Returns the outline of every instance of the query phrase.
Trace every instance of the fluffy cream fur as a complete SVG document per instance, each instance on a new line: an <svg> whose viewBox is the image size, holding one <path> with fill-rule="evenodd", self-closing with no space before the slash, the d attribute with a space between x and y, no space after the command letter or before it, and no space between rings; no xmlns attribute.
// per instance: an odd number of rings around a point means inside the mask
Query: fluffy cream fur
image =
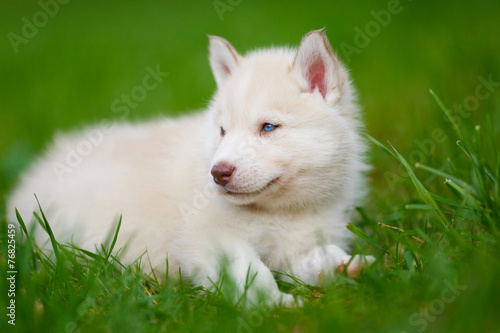
<svg viewBox="0 0 500 333"><path fill-rule="evenodd" d="M33 193L37 195L57 239L72 242L89 251L104 242L122 214L123 220L117 248L124 248L121 257L123 262L130 263L146 251L153 269L165 272L167 254L170 272L178 273L178 267L195 282L210 287L219 277L221 256L226 257L228 271L243 293L247 273L258 275L247 294L249 301L255 301L259 291L264 291L270 302L292 304L294 298L279 291L271 270L287 272L308 283L315 284L321 279L338 271L351 257L345 253L349 233L345 227L349 219L349 212L363 194L364 146L359 134L358 112L347 72L335 55L322 31L313 31L304 37L297 49L274 48L257 50L242 57L225 39L210 36L210 62L218 87L209 108L205 111L178 119L157 119L148 123L134 124L117 123L108 128L92 127L78 133L59 136L46 154L24 175L9 201L9 221L15 221L14 206L25 220L29 220L37 206ZM226 186L216 184L210 172L213 167L223 162L235 168ZM355 257L348 271L353 272L373 260ZM72 156L83 142L91 143L91 151L85 150L85 156ZM36 238L40 244L46 244L49 237L38 227ZM273 131L263 131L265 123L277 126ZM144 269L150 270L149 260L143 260ZM68 166L72 159L79 162Z"/></svg>

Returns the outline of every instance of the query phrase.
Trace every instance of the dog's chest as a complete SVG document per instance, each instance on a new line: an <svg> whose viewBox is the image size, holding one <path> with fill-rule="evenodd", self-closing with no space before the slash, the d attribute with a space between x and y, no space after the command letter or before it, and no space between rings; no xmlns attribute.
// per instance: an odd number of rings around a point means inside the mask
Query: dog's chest
<svg viewBox="0 0 500 333"><path fill-rule="evenodd" d="M290 258L300 254L321 242L322 235L321 225L323 224L318 215L308 213L304 215L300 214L262 216L258 219L253 219L252 223L248 223L241 231L245 236L248 242L259 255L262 261L266 264L268 263L281 265Z"/></svg>

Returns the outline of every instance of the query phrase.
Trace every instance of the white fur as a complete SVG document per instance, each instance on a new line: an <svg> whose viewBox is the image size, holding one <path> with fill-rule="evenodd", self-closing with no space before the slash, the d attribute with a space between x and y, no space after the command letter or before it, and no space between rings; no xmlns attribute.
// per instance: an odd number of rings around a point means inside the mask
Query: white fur
<svg viewBox="0 0 500 333"><path fill-rule="evenodd" d="M54 163L65 163L69 149L74 149L86 138L80 133L59 136L49 151L23 177L8 204L10 221L15 221L14 206L24 219L29 220L37 206L33 193L37 195L57 239L74 243L88 250L104 242L122 214L123 220L117 248L124 248L121 257L123 262L130 263L146 251L153 268L165 273L168 254L169 271L177 275L179 267L197 283L210 287L219 277L221 255L227 259L229 271L243 293L247 273L258 275L247 294L250 301L255 301L259 290L264 291L271 302L293 303L293 298L280 292L270 270L288 272L308 283L318 284L322 276L333 274L351 259L345 252L349 234L346 228L350 211L362 195L365 148L359 134L357 110L347 72L333 53L323 31L314 31L305 36L297 50L281 48L259 50L241 57L228 42L219 37L210 37L210 61L218 87L208 110L178 119L162 119L140 124L116 124L103 133L103 138L81 162L62 177L54 172ZM222 161L236 167L231 183L223 187L214 183L209 170ZM40 244L47 243L48 238L39 227L35 236ZM272 132L260 132L265 122L280 126ZM367 264L358 258L352 262L358 267ZM311 66L321 70L313 80ZM151 270L148 260L142 260L144 269ZM221 136L221 126L226 134Z"/></svg>

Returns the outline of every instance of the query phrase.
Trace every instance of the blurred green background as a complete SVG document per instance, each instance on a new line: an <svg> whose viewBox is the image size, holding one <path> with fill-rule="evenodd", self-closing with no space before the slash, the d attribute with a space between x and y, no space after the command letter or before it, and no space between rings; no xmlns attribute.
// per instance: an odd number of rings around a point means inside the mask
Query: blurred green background
<svg viewBox="0 0 500 333"><path fill-rule="evenodd" d="M215 88L207 57L207 34L224 36L242 53L260 47L275 45L296 46L304 34L313 29L324 28L333 46L351 70L352 77L359 91L359 98L368 132L383 143L388 140L406 157L418 147L414 141L431 137L432 129L441 128L449 133L451 129L429 92L432 88L447 105L463 104L466 97L474 95L479 75L500 82L500 1L401 1L397 7L400 12L392 15L389 23L373 33L366 45L356 44L357 29L364 30L375 21L373 13L388 9L392 1L251 1L247 0L195 1L71 1L59 7L58 12L45 23L39 13L42 9L37 1L17 1L7 0L0 3L0 109L0 196L5 196L15 183L18 175L49 142L55 131L66 131L107 118L118 117L111 109L112 102L142 82L148 66L154 67L158 64L169 76L129 113L127 120L134 121L160 115L176 115L205 107ZM373 198L386 196L402 198L409 195L407 182L399 182L395 192L386 179L386 171L397 173L398 164L379 151L374 151L371 158L375 168L371 175L374 188ZM489 98L482 100L463 124L470 125L490 123L498 130L500 103L500 93L496 90ZM22 37L24 18L33 23L34 16L42 21L35 36L18 45L16 53L9 38L12 33ZM437 145L434 152L425 156L430 165L435 155L441 162L456 138L450 134L446 145ZM342 51L342 44L357 47L357 52L350 55ZM484 118L487 110L492 116L490 121Z"/></svg>
<svg viewBox="0 0 500 333"><path fill-rule="evenodd" d="M129 112L126 121L138 121L162 115L177 115L205 108L216 86L208 65L207 34L224 36L242 53L256 48L277 45L297 46L302 36L310 30L324 28L334 48L350 69L359 97L368 133L385 144L389 141L407 159L417 156L426 164L456 174L473 176L467 156L455 145L457 136L429 92L433 90L452 111L466 137L472 141L480 136L469 135L477 125L488 129L476 145L485 147L484 153L500 143L500 83L487 90L481 83L480 77L500 82L500 0L470 1L267 1L234 0L184 1L94 1L62 0L56 13L50 17L44 13L41 6L58 0L24 1L3 0L0 4L0 214L3 215L4 200L21 173L50 142L56 131L70 131L89 124L120 117L112 108L112 102L141 84L150 66L170 74ZM397 161L375 147L370 154L372 189L362 220L370 222L365 230L393 254L391 259L380 257L373 271L359 283L344 279L333 285L321 299L299 310L272 312L262 329L301 332L328 330L338 327L351 331L400 332L410 324L413 333L420 325L412 323L411 314L442 296L443 281L460 281L471 288L437 320L429 322L429 332L466 332L498 330L498 242L492 237L470 237L472 251L442 237L428 210L402 209L409 202L421 203L413 186ZM84 331L111 331L110 327L126 331L143 331L144 326L158 332L157 319L165 330L175 327L219 331L218 325L230 327L241 322L242 313L214 306L210 298L191 298L190 292L167 287L153 296L144 294L143 282L131 283L129 273L108 281L100 275L93 276L76 264L75 274L59 275L41 269L36 271L20 266L18 317L22 327L38 327L42 331L75 331L77 321ZM433 193L464 202L444 185L442 179L417 170L417 174L427 187L440 187ZM477 222L482 215L462 218L460 208L448 207L444 211L463 233L463 219ZM88 303L89 311L96 311L96 320L87 320L86 313L75 313L90 299L97 299L96 304ZM423 246L412 244L408 235L422 235L423 231L431 237ZM460 117L453 107L473 102L473 111ZM372 253L377 249L358 240L354 248L360 253ZM379 228L377 221L407 229L406 237L389 228ZM377 23L375 16L394 11L386 25ZM20 249L18 263L28 262L28 251ZM425 268L414 269L411 254ZM441 139L431 141L436 130L442 130ZM483 157L496 166L497 155ZM26 38L13 48L12 38ZM477 88L489 97L476 98ZM34 19L40 26L29 32ZM491 187L482 188L488 198ZM369 34L363 40L359 31ZM464 242L470 239L462 234Z"/></svg>

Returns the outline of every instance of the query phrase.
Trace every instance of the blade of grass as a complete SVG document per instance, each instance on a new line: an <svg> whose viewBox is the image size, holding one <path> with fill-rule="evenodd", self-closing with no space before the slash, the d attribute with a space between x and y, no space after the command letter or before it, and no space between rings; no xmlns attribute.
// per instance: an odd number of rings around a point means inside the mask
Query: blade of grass
<svg viewBox="0 0 500 333"><path fill-rule="evenodd" d="M494 196L496 201L499 202L500 200L500 183L498 180L494 185ZM500 154L498 154L497 157L497 162L495 174L496 179L500 179Z"/></svg>
<svg viewBox="0 0 500 333"><path fill-rule="evenodd" d="M405 207L405 209L412 210L433 210L434 208L432 206L424 204L406 204Z"/></svg>
<svg viewBox="0 0 500 333"><path fill-rule="evenodd" d="M77 251L82 253L95 260L98 261L102 260L102 257L99 256L91 252L78 247L72 244L67 245L69 246Z"/></svg>
<svg viewBox="0 0 500 333"><path fill-rule="evenodd" d="M456 143L462 150L466 155L472 162L473 171L474 171L478 185L479 191L486 188L485 187L485 178L484 180L485 175L481 170L483 169L481 164L478 159L467 146L464 141L458 140Z"/></svg>
<svg viewBox="0 0 500 333"><path fill-rule="evenodd" d="M20 225L22 230L28 239L30 238L28 231L24 222L17 209L16 207L15 211L17 220Z"/></svg>
<svg viewBox="0 0 500 333"><path fill-rule="evenodd" d="M356 226L349 222L346 227L349 230L354 234L359 237L371 244L382 251L388 253L386 250L379 245L370 237L362 231L356 227Z"/></svg>
<svg viewBox="0 0 500 333"><path fill-rule="evenodd" d="M453 201L442 197L436 194L429 192L429 193L434 200L438 202L440 202L446 204L450 206L457 207L461 207L461 205Z"/></svg>
<svg viewBox="0 0 500 333"><path fill-rule="evenodd" d="M427 190L416 176L412 169L404 157L389 143L397 156L398 160L403 166L406 170L417 191L420 196L424 201L426 203L434 208L433 211L435 215L445 229L449 231L450 229L448 226L448 220L440 209L428 190Z"/></svg>
<svg viewBox="0 0 500 333"><path fill-rule="evenodd" d="M27 239L30 244L30 245L34 246L33 242L29 234L26 226L20 214L17 209L15 209L16 217L21 228ZM37 265L36 264L36 260L35 253L32 253L31 258L32 256L32 265L33 269L35 269Z"/></svg>
<svg viewBox="0 0 500 333"><path fill-rule="evenodd" d="M109 249L107 252L105 259L106 263L107 262L116 244L119 232L121 227L122 219L122 215L120 215L120 216L117 227L116 227L113 239Z"/></svg>
<svg viewBox="0 0 500 333"><path fill-rule="evenodd" d="M461 186L466 188L470 190L470 191L474 191L474 190L473 186L460 179L440 170L433 168L423 164L417 163L416 162L415 167L418 168L425 170L429 172L437 175L445 179L449 179L453 180L456 184L460 184Z"/></svg>
<svg viewBox="0 0 500 333"><path fill-rule="evenodd" d="M404 252L404 255L407 267L410 272L414 272L413 257L410 251L408 250Z"/></svg>
<svg viewBox="0 0 500 333"><path fill-rule="evenodd" d="M46 233L47 231L47 229L41 217L34 211L33 214L35 218L39 224L43 229Z"/></svg>
<svg viewBox="0 0 500 333"><path fill-rule="evenodd" d="M53 250L55 255L58 262L61 260L61 256L59 250L59 244L56 240L51 228L45 216L39 201L35 193L35 196L42 218L45 225L46 231L49 235Z"/></svg>
<svg viewBox="0 0 500 333"><path fill-rule="evenodd" d="M444 112L452 124L460 139L461 138L464 137L463 136L457 123L454 118L451 114L450 112L438 96L434 92L433 90L429 90L431 94L438 104L443 112Z"/></svg>
<svg viewBox="0 0 500 333"><path fill-rule="evenodd" d="M396 155L389 149L383 144L371 136L367 134L364 135L378 147L391 156L396 159L397 159Z"/></svg>

